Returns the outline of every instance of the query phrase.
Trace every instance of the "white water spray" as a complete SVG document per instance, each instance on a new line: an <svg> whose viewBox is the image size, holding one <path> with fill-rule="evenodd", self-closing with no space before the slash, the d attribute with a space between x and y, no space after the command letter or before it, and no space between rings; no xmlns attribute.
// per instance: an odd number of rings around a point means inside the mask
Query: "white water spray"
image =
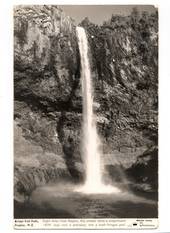
<svg viewBox="0 0 170 233"><path fill-rule="evenodd" d="M82 148L83 156L85 164L85 174L86 172L85 182L84 186L79 190L86 193L109 193L119 191L117 188L111 186L105 185L102 182L101 156L99 150L100 141L97 134L95 116L93 112L93 95L91 74L89 61L88 56L88 42L84 28L80 27L77 27L77 32L78 42L81 60L81 71L82 85L83 107L83 129Z"/></svg>

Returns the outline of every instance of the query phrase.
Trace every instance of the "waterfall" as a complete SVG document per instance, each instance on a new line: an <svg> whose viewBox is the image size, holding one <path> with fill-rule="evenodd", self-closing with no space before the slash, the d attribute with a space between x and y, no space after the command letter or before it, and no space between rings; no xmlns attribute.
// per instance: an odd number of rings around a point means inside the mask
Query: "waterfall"
<svg viewBox="0 0 170 233"><path fill-rule="evenodd" d="M95 115L93 111L93 89L91 75L90 66L88 56L88 42L85 30L81 27L76 28L77 33L79 49L80 53L81 63L81 73L82 85L83 107L83 122L82 129L83 133L82 142L82 154L84 159L85 167L85 183L81 190L87 193L104 193L113 191L113 187L104 185L102 181L102 175L101 158L100 149L99 151L100 141L97 133Z"/></svg>
<svg viewBox="0 0 170 233"><path fill-rule="evenodd" d="M77 32L79 40L79 47L81 59L81 71L82 85L83 107L83 139L82 143L83 151L83 158L85 158L85 164L86 178L85 185L90 188L90 189L94 187L94 184L98 186L100 185L102 181L101 182L102 176L101 178L100 157L98 148L99 142L99 141L96 130L96 125L93 110L93 106L92 85L91 74L90 70L90 66L88 58L88 44L86 34L84 29L80 27L77 27Z"/></svg>

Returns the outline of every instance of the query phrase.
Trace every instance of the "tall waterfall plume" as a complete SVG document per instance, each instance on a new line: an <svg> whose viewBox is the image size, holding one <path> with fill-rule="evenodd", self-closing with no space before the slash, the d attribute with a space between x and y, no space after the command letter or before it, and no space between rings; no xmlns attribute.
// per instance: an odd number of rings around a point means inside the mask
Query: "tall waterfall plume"
<svg viewBox="0 0 170 233"><path fill-rule="evenodd" d="M85 182L82 188L81 186L81 191L87 193L108 193L118 191L118 189L114 187L108 185L104 185L102 181L102 167L100 149L99 151L100 141L97 132L95 115L93 111L93 91L91 73L88 55L88 42L85 30L81 26L76 28L77 33L79 49L81 61L81 73L82 85L83 107L83 122L82 129L83 133L82 142L82 154L84 159L85 167Z"/></svg>

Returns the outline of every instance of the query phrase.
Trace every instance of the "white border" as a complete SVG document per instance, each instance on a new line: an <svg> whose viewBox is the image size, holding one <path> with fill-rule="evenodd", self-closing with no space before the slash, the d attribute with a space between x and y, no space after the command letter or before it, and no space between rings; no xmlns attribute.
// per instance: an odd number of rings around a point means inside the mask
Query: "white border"
<svg viewBox="0 0 170 233"><path fill-rule="evenodd" d="M12 38L13 30L12 13L13 5L22 4L98 4L151 4L151 5L155 4L159 6L160 24L160 30L159 34L160 38L160 52L159 56L160 60L159 71L159 106L160 125L159 129L160 137L159 144L160 148L159 153L159 157L160 197L160 209L159 207L160 222L158 230L147 231L150 232L170 232L170 171L170 156L169 149L170 139L169 135L170 125L170 102L169 104L170 96L170 73L169 69L170 65L170 45L169 47L170 39L170 6L169 1L151 1L147 0L139 1L127 1L123 0L115 1L105 1L101 0L95 1L81 1L51 0L23 0L3 1L0 2L0 78L0 166L0 225L0 232L13 232L13 182L12 184L13 176L13 155L12 151L13 145L13 134L12 125L13 105L12 101L13 97L13 49ZM114 230L114 232L129 232L125 230ZM30 230L21 230L18 232L30 232ZM37 232L43 232L41 229ZM147 232L142 230L139 232ZM64 232L59 230L58 232ZM47 230L46 232L51 232Z"/></svg>

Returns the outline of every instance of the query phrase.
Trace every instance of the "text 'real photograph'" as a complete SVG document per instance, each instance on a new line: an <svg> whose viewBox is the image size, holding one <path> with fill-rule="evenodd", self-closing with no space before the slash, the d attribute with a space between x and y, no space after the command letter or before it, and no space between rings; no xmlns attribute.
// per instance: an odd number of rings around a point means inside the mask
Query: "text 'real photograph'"
<svg viewBox="0 0 170 233"><path fill-rule="evenodd" d="M28 219L41 220L51 219L56 220L56 227L63 228L61 222L67 219L68 223L74 228L83 226L83 219L97 221L93 227L107 227L108 219L114 220L133 219L158 219L158 74L158 9L151 5L16 5L14 9L14 168L14 218L16 222L23 219L26 229ZM141 225L137 221L133 221L132 226ZM79 218L81 225L75 225ZM107 220L101 225L100 220ZM35 226L33 221L31 226Z"/></svg>

